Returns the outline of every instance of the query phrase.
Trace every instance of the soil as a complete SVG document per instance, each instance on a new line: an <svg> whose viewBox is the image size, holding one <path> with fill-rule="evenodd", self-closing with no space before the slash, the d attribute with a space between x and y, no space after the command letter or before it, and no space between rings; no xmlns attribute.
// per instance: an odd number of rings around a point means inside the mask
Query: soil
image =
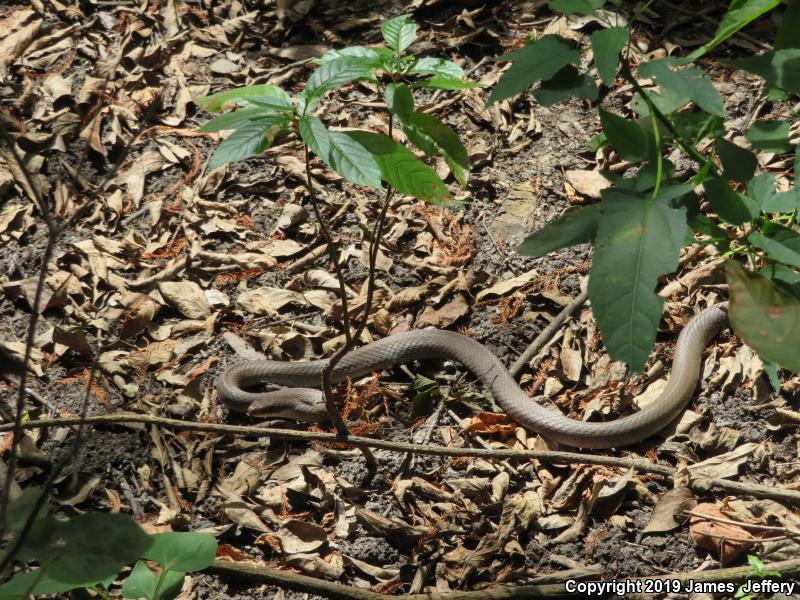
<svg viewBox="0 0 800 600"><path fill-rule="evenodd" d="M491 497L492 483L500 472L509 478L504 496L544 490L545 475L562 483L580 472L589 473L560 508L545 496L542 517L573 518L591 493L591 479L615 481L624 471L581 465L484 464L420 455L408 466L400 454L377 450L378 472L370 474L360 453L340 457L322 447L152 428L105 425L82 432L78 462L82 475L98 478L79 510L110 510L110 490L122 499L122 509L150 526L212 531L219 541L252 558L324 578L321 568L287 563L291 556L259 540L259 531L228 510L232 495L244 502L270 531L278 531L268 511L280 520L299 519L323 528L327 537L318 557L330 565L345 556L397 574L391 580L351 565L342 567L338 582L395 594L434 589L478 589L497 578L514 584L573 566L599 565L603 578L645 576L707 568L719 558L696 545L686 525L664 534L642 534L656 499L671 487L667 480L641 477L650 498L627 485L611 513L593 513L578 538L561 544L553 541L567 524L520 527L478 569L461 571L466 556L500 528L504 500ZM141 125L178 127L140 140L123 160L124 170L149 152L164 153L164 140L183 148L189 156L146 176L140 199L125 196L124 227L108 208L113 191L131 191L117 175L99 194L103 208L64 232L56 242L49 273L77 273L85 298L69 298L43 311L35 334L52 341L52 329L82 328L94 354L119 352L120 358L153 347L165 339L193 340L183 355L100 370L84 407L92 357L47 341L37 346L42 375L27 377L26 415L30 418L136 411L194 420L252 423L218 405L213 379L239 358L223 335L230 332L278 359L322 357L323 343L341 333L340 322L326 310L289 304L272 315L254 314L237 302L243 292L260 288L325 289L305 279L313 268L334 273L326 255L294 274L286 268L298 256L281 257L274 268L221 269L194 252L236 254L292 239L307 252L321 240L313 218L276 230L284 206L299 205L314 215L301 178L278 158L301 156L291 141L266 155L230 165L222 181L191 186L207 175L194 169L192 160L207 159L217 142L188 135L210 116L190 102L184 120L176 120L171 98L162 109L152 121L140 114ZM378 278L388 297L414 286L428 286L424 299L389 315L389 327L370 327L372 338L418 324L425 308L440 309L460 294L469 309L444 327L467 333L510 365L569 300L578 295L591 262L591 247L579 245L539 258L521 257L513 250L525 235L574 206L594 201L565 187L565 171L593 169L606 158L588 149L588 141L600 131L596 107L576 99L545 109L524 95L512 104L479 113L461 97L439 115L474 148L491 156L474 164L466 205L450 210L422 207L405 198L392 208L389 228L409 226L383 250L394 262ZM296 92L310 71L268 51L316 44L331 46L378 43L380 21L411 9L398 2L350 2L345 6L319 0L303 18L279 28L274 8L251 2L254 15L233 48L216 47L214 57L181 56L186 83L213 92L290 73L281 86ZM535 15L552 17L539 3L449 3L414 2L422 40L411 49L461 60L475 80L490 79L495 64L477 64L523 42ZM190 267L177 277L230 298L207 319L189 318L160 294L159 309L144 331L123 339L113 321L132 307L112 278L94 277L81 245L99 236L148 248L104 257L107 269L130 282L154 274L175 258L190 256ZM716 368L703 381L691 407L703 417L701 427L735 428L739 444L764 444L768 460L748 459L739 478L773 485L795 485L797 476L779 477L779 465L797 460L796 432L768 425L773 409L749 410L756 396L754 379L742 379L725 391L712 381ZM370 410L351 420L355 432L397 441L414 441L426 417L413 413L409 374L397 369L355 384L355 403ZM455 364L408 364L413 374L434 378L440 386L432 405L445 404L431 424L430 444L475 444L475 438L461 432L466 421L494 408L484 389ZM355 208L374 218L382 195L326 178L324 165L315 162L316 182L332 216L347 202L353 203L334 227L344 246L356 249L343 268L348 286L357 293L368 273L358 258L365 241ZM40 149L46 163L39 175L44 190L75 183L70 167L95 186L110 172L124 145L110 141L108 126L102 135L106 158L73 131L64 138L65 150ZM5 242L0 258L0 284L38 276L48 231L35 212L30 226ZM650 19L635 27L636 42L654 51L670 40L707 39L722 9L709 8L705 21L653 6L663 21ZM559 365L559 343L546 353L539 372L526 372L526 386L540 376L560 381L566 391L553 399L568 412L585 408L589 375L604 353L595 333L595 343L581 342L582 380L571 382ZM187 587L196 598L317 598L197 572ZM175 85L169 71L126 54L112 105L129 106L132 92ZM321 474L306 468L304 485L285 494L281 508L264 500L273 470L313 449L322 453ZM721 85L732 121L751 113L755 89L729 81L719 59L748 53L728 44L708 58L712 78ZM339 126L375 123L370 87L358 85L331 102L324 116ZM32 310L25 298L0 295L0 342L24 342ZM675 444L702 460L726 451L704 451L683 437L659 454L662 438L650 439L614 454L644 456L676 466ZM356 507L402 522L431 531L411 546L402 536L372 531L354 516ZM72 447L76 430L53 426L30 437L32 447L51 464ZM123 12L81 2L82 11L98 19L88 25L89 42L127 30ZM442 261L441 273L414 244L437 239L431 222L445 232L447 257L469 250L463 263ZM95 68L84 50L61 73L76 95ZM235 230L213 226L196 200L231 205ZM504 298L476 302L479 291L526 273L530 281ZM679 325L666 320L650 365L668 361ZM229 23L224 11L204 15L203 4L183 4L183 23ZM0 369L10 384L0 383L0 402L7 413L14 413L18 368ZM487 429L481 435L494 446L534 444L525 435ZM48 468L32 461L17 473L22 486L42 482ZM433 498L417 487L401 502L397 490L416 477L450 498ZM587 305L565 327L584 340L590 329L591 311ZM3 111L43 131L29 110L8 96ZM238 489L230 479L238 467L254 470L252 486ZM239 65L235 76L221 76L210 68L220 56ZM460 276L470 278L470 288L436 297L443 286ZM727 358L741 348L727 331L716 340ZM73 100L63 105L80 120L91 119L90 108ZM645 388L644 378L622 381L626 400ZM627 97L616 86L603 102L622 111ZM42 78L26 78L16 69L11 87L42 86ZM155 8L136 18L155 21L161 39L165 15ZM465 19L478 22L469 41L456 45L452 40L466 31ZM536 125L510 143L513 126L528 119ZM50 26L61 27L66 17L44 8ZM412 582L426 560L433 564L415 591ZM29 202L19 185L12 188L8 202ZM346 533L334 531L338 510L345 511ZM418 103L437 103L448 95L419 95ZM526 208L524 223L512 216L516 201ZM719 502L725 494L711 491L697 501ZM761 116L786 109L779 103L768 103ZM279 335L296 335L295 346L274 341ZM4 6L0 15L28 5L21 2ZM685 261L676 278L698 265ZM710 285L703 293L722 293L725 287ZM89 197L85 190L75 196L77 207ZM365 26L336 27L353 18ZM110 30L102 25L111 14L117 23ZM677 298L688 306L701 298Z"/></svg>

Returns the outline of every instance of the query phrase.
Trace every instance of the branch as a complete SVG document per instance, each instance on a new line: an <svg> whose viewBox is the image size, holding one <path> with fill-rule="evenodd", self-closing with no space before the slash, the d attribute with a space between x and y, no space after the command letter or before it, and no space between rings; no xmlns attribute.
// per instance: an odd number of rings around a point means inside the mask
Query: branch
<svg viewBox="0 0 800 600"><path fill-rule="evenodd" d="M655 464L645 459L608 456L572 452L529 450L494 450L475 448L457 448L401 442L355 436L344 438L332 433L301 431L274 428L194 422L143 414L117 413L117 414L87 416L83 421L87 424L140 423L159 425L178 429L247 436L262 436L284 441L315 442L338 444L359 448L374 448L401 453L413 452L417 454L460 457L477 457L489 459L514 459L529 460L534 459L552 463L585 464L602 465L636 470L643 473L651 473L671 478L675 476L677 470L669 466ZM713 478L692 479L689 484L692 489L703 491L715 488L785 501L800 506L800 491L744 482ZM83 419L74 417L26 421L22 423L21 429L38 429L55 426L70 426L79 424ZM13 430L13 424L0 424L0 433Z"/></svg>
<svg viewBox="0 0 800 600"><path fill-rule="evenodd" d="M253 562L235 562L217 559L209 570L216 574L233 576L276 585L284 588L318 595L336 600L385 600L386 596L378 593L257 564ZM495 600L535 598L575 597L575 592L567 592L565 583L511 586L496 585L480 590L472 591L434 592L405 595L402 600ZM699 582L740 582L754 575L751 566L738 567L630 578L618 581L627 588L625 593L640 586L643 593L647 583L656 580L678 581L684 584L690 581ZM780 572L782 579L790 580L800 574L800 558L764 564L764 570Z"/></svg>

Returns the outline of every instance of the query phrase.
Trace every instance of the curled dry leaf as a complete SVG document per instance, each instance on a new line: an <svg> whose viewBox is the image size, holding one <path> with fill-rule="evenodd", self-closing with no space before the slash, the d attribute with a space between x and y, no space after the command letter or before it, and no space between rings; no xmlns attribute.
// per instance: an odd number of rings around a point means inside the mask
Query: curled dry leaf
<svg viewBox="0 0 800 600"><path fill-rule="evenodd" d="M209 303L202 288L195 282L191 281L182 281L178 282L159 282L158 288L162 296L167 303L176 308L187 317L191 319L203 319L211 314Z"/></svg>
<svg viewBox="0 0 800 600"><path fill-rule="evenodd" d="M567 182L579 193L594 199L600 199L602 190L610 186L610 182L597 171L593 170L569 170L564 173Z"/></svg>
<svg viewBox="0 0 800 600"><path fill-rule="evenodd" d="M684 487L678 487L670 490L665 493L659 498L657 503L646 526L642 530L643 533L661 533L673 530L679 526L686 518L681 516L684 511L692 509L697 504L697 500L692 491Z"/></svg>

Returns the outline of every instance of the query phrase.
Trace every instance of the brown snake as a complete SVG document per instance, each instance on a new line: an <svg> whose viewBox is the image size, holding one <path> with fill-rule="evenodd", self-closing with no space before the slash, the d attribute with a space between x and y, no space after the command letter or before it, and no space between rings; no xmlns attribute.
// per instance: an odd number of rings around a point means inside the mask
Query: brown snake
<svg viewBox="0 0 800 600"><path fill-rule="evenodd" d="M515 421L549 439L568 446L590 448L612 448L636 443L664 428L678 416L693 393L698 381L704 348L728 320L724 305L716 305L705 309L692 318L679 336L674 353L671 378L660 397L641 411L609 422L588 422L575 420L539 405L522 390L500 360L479 342L455 332L433 329L418 330L389 336L347 353L331 374L333 382L359 377L402 363L419 359L449 359L462 364L488 386L498 405ZM277 416L310 422L326 422L328 417L322 392L311 387L319 386L326 360L287 362L263 359L245 361L228 368L218 379L216 385L219 396L231 409L257 416ZM288 387L274 392L248 392L243 388L269 383Z"/></svg>

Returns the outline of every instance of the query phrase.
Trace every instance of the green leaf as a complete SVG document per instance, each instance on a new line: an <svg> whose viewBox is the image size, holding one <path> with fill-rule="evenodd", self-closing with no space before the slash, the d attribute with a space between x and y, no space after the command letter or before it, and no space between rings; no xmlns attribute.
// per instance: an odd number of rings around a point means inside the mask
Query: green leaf
<svg viewBox="0 0 800 600"><path fill-rule="evenodd" d="M206 133L237 129L250 121L257 120L268 116L262 108L258 107L252 107L229 112L214 118L198 129L198 131Z"/></svg>
<svg viewBox="0 0 800 600"><path fill-rule="evenodd" d="M23 490L21 495L16 499L10 503L6 512L6 524L9 529L16 531L22 530L35 507L35 506L45 489L35 486L29 486ZM45 500L38 510L36 517L33 522L45 517L48 510L48 504Z"/></svg>
<svg viewBox="0 0 800 600"><path fill-rule="evenodd" d="M567 15L577 14L586 15L593 13L596 9L600 8L605 4L605 0L548 0L548 6L552 11L561 13Z"/></svg>
<svg viewBox="0 0 800 600"><path fill-rule="evenodd" d="M398 54L402 52L413 43L416 38L417 27L410 15L402 15L381 23L381 29L382 35L388 46Z"/></svg>
<svg viewBox="0 0 800 600"><path fill-rule="evenodd" d="M694 61L725 40L758 17L774 8L779 4L781 0L732 0L726 13L719 24L712 40L696 50L689 56L690 60Z"/></svg>
<svg viewBox="0 0 800 600"><path fill-rule="evenodd" d="M599 107L601 125L609 143L624 159L633 162L640 162L648 157L649 136L647 132L635 122L606 111Z"/></svg>
<svg viewBox="0 0 800 600"><path fill-rule="evenodd" d="M800 353L797 349L800 345L800 299L760 274L746 272L739 264L728 260L726 272L730 295L729 316L735 333L740 337L763 358L794 371L800 371Z"/></svg>
<svg viewBox="0 0 800 600"><path fill-rule="evenodd" d="M748 240L752 245L765 251L770 258L778 262L791 266L800 267L800 253L788 246L783 244L780 240L767 237L758 232L751 232L748 236ZM786 241L796 243L797 240L790 238ZM800 240L800 235L796 237Z"/></svg>
<svg viewBox="0 0 800 600"><path fill-rule="evenodd" d="M611 188L602 191L601 215L594 243L594 252L588 291L596 320L603 335L604 342L612 359L625 361L633 371L642 371L655 339L661 315L663 300L654 292L659 276L675 271L687 228L685 210L671 207L669 202L659 198L646 200L640 195Z"/></svg>
<svg viewBox="0 0 800 600"><path fill-rule="evenodd" d="M310 115L305 115L298 120L298 130L303 141L316 155L324 160L329 156L330 148L330 142L329 133L323 122L317 117Z"/></svg>
<svg viewBox="0 0 800 600"><path fill-rule="evenodd" d="M739 225L749 222L757 216L759 211L754 202L749 198L732 190L724 179L710 176L703 184L707 198L711 204L713 211L724 221L733 225Z"/></svg>
<svg viewBox="0 0 800 600"><path fill-rule="evenodd" d="M367 150L379 165L382 179L402 194L413 196L425 202L433 204L453 204L453 199L445 185L432 169L414 156L414 154L404 146L385 136L367 131L349 131L344 134Z"/></svg>
<svg viewBox="0 0 800 600"><path fill-rule="evenodd" d="M180 593L186 573L178 571L166 571L159 587L160 574L150 569L144 561L138 561L122 587L122 597L133 599L144 598L151 599L155 597L159 600L170 600ZM158 588L158 596L155 595Z"/></svg>
<svg viewBox="0 0 800 600"><path fill-rule="evenodd" d="M442 154L455 177L462 186L466 186L468 177L469 159L467 151L455 131L430 113L413 112L404 126L403 131L411 142L429 156Z"/></svg>
<svg viewBox="0 0 800 600"><path fill-rule="evenodd" d="M723 117L712 115L701 110L697 111L682 111L674 113L670 117L677 132L677 135L690 144L695 145L705 138L716 138L725 134ZM662 139L673 137L668 133L662 134Z"/></svg>
<svg viewBox="0 0 800 600"><path fill-rule="evenodd" d="M610 86L613 82L617 71L619 54L628 42L628 30L624 27L611 27L593 32L590 37L594 60L600 78L605 85Z"/></svg>
<svg viewBox="0 0 800 600"><path fill-rule="evenodd" d="M487 105L513 96L525 90L537 81L550 79L567 64L578 64L581 55L562 37L550 35L546 35L541 38L508 55L502 56L499 60L512 60L512 66L502 76L488 98Z"/></svg>
<svg viewBox="0 0 800 600"><path fill-rule="evenodd" d="M770 200L775 194L775 176L771 173L763 173L754 177L749 181L747 190L748 196L754 200L759 208Z"/></svg>
<svg viewBox="0 0 800 600"><path fill-rule="evenodd" d="M800 47L800 3L794 1L788 3L781 17L780 25L773 43L774 50L779 50Z"/></svg>
<svg viewBox="0 0 800 600"><path fill-rule="evenodd" d="M362 60L366 68L372 68L377 64L381 57L377 49L358 46L352 46L339 49L334 49L327 52L320 58L312 60L312 64L321 65L343 57L351 57L358 58Z"/></svg>
<svg viewBox="0 0 800 600"><path fill-rule="evenodd" d="M697 214L688 220L690 227L698 234L708 237L710 239L704 241L708 243L712 243L716 244L725 251L730 247L731 237L727 231L718 226L715 221L702 214Z"/></svg>
<svg viewBox="0 0 800 600"><path fill-rule="evenodd" d="M800 49L796 48L788 48L732 61L729 62L736 67L758 75L764 78L769 87L778 88L790 93L800 93L800 70L797 66L800 59Z"/></svg>
<svg viewBox="0 0 800 600"><path fill-rule="evenodd" d="M413 96L410 88L405 83L391 83L386 86L385 94L388 110L399 119L401 123L407 123L411 116L414 106Z"/></svg>
<svg viewBox="0 0 800 600"><path fill-rule="evenodd" d="M674 70L670 67L677 65L673 59L660 59L639 64L639 74L644 77L654 79L660 87L677 95L683 95L693 102L700 108L708 113L720 116L725 116L723 98L700 68L696 67Z"/></svg>
<svg viewBox="0 0 800 600"><path fill-rule="evenodd" d="M298 112L304 116L315 104L329 92L355 80L374 78L369 67L361 57L353 56L344 56L325 63L316 69L309 78L304 89L298 96Z"/></svg>
<svg viewBox="0 0 800 600"><path fill-rule="evenodd" d="M716 150L723 167L723 174L726 178L741 182L747 182L752 178L758 165L756 157L752 152L733 143L723 138L716 139Z"/></svg>
<svg viewBox="0 0 800 600"><path fill-rule="evenodd" d="M791 148L789 140L790 122L781 120L763 120L754 122L745 134L752 147L766 151L778 153L788 152Z"/></svg>
<svg viewBox="0 0 800 600"><path fill-rule="evenodd" d="M122 567L135 561L152 545L152 540L130 516L117 513L90 512L78 516L56 527L46 546L39 549L39 562L53 580L69 583L97 582L119 573Z"/></svg>
<svg viewBox="0 0 800 600"><path fill-rule="evenodd" d="M232 134L220 143L209 162L208 169L213 170L225 164L258 155L265 151L272 143L274 139L284 128L284 120L271 117L264 118L244 123Z"/></svg>
<svg viewBox="0 0 800 600"><path fill-rule="evenodd" d="M440 387L436 381L420 375L416 375L412 385L412 390L414 391L412 415L417 416L428 414L431 412L433 407L432 398L440 394Z"/></svg>
<svg viewBox="0 0 800 600"><path fill-rule="evenodd" d="M776 213L791 212L796 210L800 210L800 190L794 188L783 192L773 193L764 199L761 205L762 210L767 213Z"/></svg>
<svg viewBox="0 0 800 600"><path fill-rule="evenodd" d="M547 224L538 231L525 238L516 250L520 255L539 257L565 247L592 242L595 235L600 217L599 205L588 205L568 212L559 218Z"/></svg>
<svg viewBox="0 0 800 600"><path fill-rule="evenodd" d="M239 105L248 104L251 100L259 98L264 101L270 98L284 108L287 106L291 109L291 97L283 90L277 86L266 84L260 84L252 86L236 88L198 99L195 102L209 111L214 112L221 111L227 104Z"/></svg>
<svg viewBox="0 0 800 600"><path fill-rule="evenodd" d="M58 594L78 588L87 588L98 584L96 580L71 583L67 583L53 579L46 573L42 573L41 569L34 569L16 576L0 585L0 600L27 600L32 596L22 594L29 592L35 597L50 594Z"/></svg>
<svg viewBox="0 0 800 600"><path fill-rule="evenodd" d="M327 159L322 157L335 171L350 181L358 185L369 186L378 189L382 189L381 178L381 168L373 155L359 143L350 136L343 132L329 131L330 150Z"/></svg>
<svg viewBox="0 0 800 600"><path fill-rule="evenodd" d="M543 106L548 107L572 96L592 101L598 98L598 89L593 79L585 74L581 74L574 65L567 65L558 72L555 76L541 84L533 93L534 98Z"/></svg>
<svg viewBox="0 0 800 600"><path fill-rule="evenodd" d="M169 570L188 572L199 571L213 564L217 549L217 543L214 537L208 533L196 532L167 532L153 535L153 542L149 549L142 555L143 558L157 562L163 567Z"/></svg>
<svg viewBox="0 0 800 600"><path fill-rule="evenodd" d="M424 57L415 61L408 71L409 74L422 74L440 76L460 79L464 74L463 69L452 61L442 58L428 57Z"/></svg>
<svg viewBox="0 0 800 600"><path fill-rule="evenodd" d="M415 82L413 85L414 88L428 88L433 89L456 90L480 88L481 84L449 76L439 75L433 77Z"/></svg>

